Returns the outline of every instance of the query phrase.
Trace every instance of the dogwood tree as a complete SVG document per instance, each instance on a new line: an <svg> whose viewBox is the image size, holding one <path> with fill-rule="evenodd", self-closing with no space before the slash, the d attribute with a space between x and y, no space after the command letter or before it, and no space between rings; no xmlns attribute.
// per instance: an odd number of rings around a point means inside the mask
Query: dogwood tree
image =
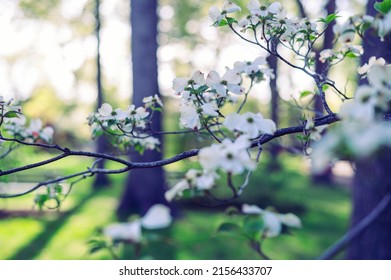
<svg viewBox="0 0 391 280"><path fill-rule="evenodd" d="M9 156L17 145L37 147L58 152L52 158L26 165L0 171L0 177L43 166L73 156L102 159L119 163L124 167L116 169L99 169L95 163L86 170L39 182L29 190L19 193L1 193L0 198L11 198L27 194L41 188L47 188L47 195L36 200L43 205L50 200L59 201L61 183L68 181L72 186L84 178L98 174L119 174L142 168L152 168L166 165L192 157L198 157L199 167L187 171L183 178L167 190L165 197L168 202L183 197L204 197L204 202L210 205L224 204L240 196L246 188L250 176L255 170L265 145L277 138L292 134L299 134L304 146L305 155L310 157L315 171L321 171L340 159L356 160L372 156L391 144L391 126L385 117L389 112L391 96L391 67L385 59L375 56L356 70L359 76L368 82L359 86L354 93L346 92L323 72L316 72L316 59L314 47L324 34L328 27L339 15L334 14L315 20L290 16L278 1L265 6L257 0L250 0L247 6L247 16L235 19L235 13L241 11L240 7L232 1L226 1L221 8L211 7L209 13L214 28L228 28L245 43L255 45L268 54L249 61L239 61L227 67L225 72L195 70L189 77L179 77L173 80L173 93L180 104L180 115L179 122L183 129L179 131L153 131L151 124L153 114L164 109L164 104L157 95L144 98L144 105L139 107L115 108L106 103L88 117L92 138L105 135L118 150L134 149L141 153L159 148L158 135L192 133L208 139L213 143L202 148L184 151L172 157L152 162L132 162L114 154L106 154L75 150L52 143L54 130L38 120L28 120L16 101L0 98L0 118L2 158ZM303 106L297 125L289 127L276 127L275 123L258 112L251 112L244 109L254 85L274 78L276 73L266 63L266 55L274 56L290 67L304 73L315 85L315 90L304 95L320 95L325 115L310 115ZM359 59L365 50L358 42L360 36L364 41L367 32L375 32L383 40L391 29L391 1L384 1L375 5L380 14L376 17L365 15L354 16L334 26L333 31L339 43L335 48L322 50L319 59L325 66L321 69L328 69L347 59ZM286 227L301 227L300 219L292 213L279 213L253 205L243 205L241 213L253 226L248 228L233 224L222 224L221 230L235 230L249 239L254 249L266 258L261 246L263 240L281 234ZM126 240L137 244L140 240L141 226L159 228L170 224L169 212L162 205L158 205L145 217L131 223L107 227L104 233L116 240ZM330 257L370 224L390 204L389 192L380 204L327 253L324 258ZM224 186L231 191L231 195L224 198L214 196L217 181L225 180ZM336 94L343 102L339 112L332 111L327 98L329 94ZM238 186L238 178L243 180Z"/></svg>

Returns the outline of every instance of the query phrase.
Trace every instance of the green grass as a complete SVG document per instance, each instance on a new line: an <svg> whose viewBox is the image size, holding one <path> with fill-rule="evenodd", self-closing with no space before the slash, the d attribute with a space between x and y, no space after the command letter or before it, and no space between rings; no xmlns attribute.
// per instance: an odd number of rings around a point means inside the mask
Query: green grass
<svg viewBox="0 0 391 280"><path fill-rule="evenodd" d="M115 211L123 183L123 176L111 177L112 188L94 192L91 187L91 179L83 181L75 187L72 193L64 203L60 211L31 212L34 195L8 200L0 200L0 210L8 211L0 220L0 259L109 259L110 255L105 251L89 254L88 240L93 236L97 229L115 221ZM294 230L292 235L286 235L266 240L263 246L265 253L273 259L313 259L339 238L347 229L350 210L350 195L345 189L334 186L326 187L315 187L303 172L302 161L297 158L282 157L283 172L271 172L262 166L254 173L249 185L240 199L230 203L239 206L243 203L257 204L264 209L270 205L282 213L293 212L302 219L303 229ZM246 239L227 233L216 233L219 224L229 219L224 212L225 207L213 208L205 208L193 203L181 204L181 215L169 229L163 231L164 241L155 241L141 248L141 258L176 259L258 259L259 257L248 245ZM129 259L134 257L132 246L119 249L119 257ZM62 166L70 173L79 162L70 161ZM49 169L57 170L60 166L52 165ZM226 191L218 191L218 195L227 195ZM178 170L185 172L184 165ZM267 154L262 160L267 163Z"/></svg>

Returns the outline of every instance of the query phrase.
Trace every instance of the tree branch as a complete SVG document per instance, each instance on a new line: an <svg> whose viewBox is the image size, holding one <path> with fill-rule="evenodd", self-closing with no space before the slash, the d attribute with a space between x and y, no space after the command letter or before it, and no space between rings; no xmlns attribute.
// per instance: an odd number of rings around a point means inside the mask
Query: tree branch
<svg viewBox="0 0 391 280"><path fill-rule="evenodd" d="M38 167L46 165L62 159L69 156L78 156L105 159L120 163L126 166L128 169L151 168L163 166L188 158L198 155L200 149L195 149L183 152L172 157L152 162L130 162L119 157L107 154L82 151L73 151L67 148L63 148L57 145L38 143L25 142L14 138L7 138L0 136L0 139L9 142L16 142L23 145L39 147L58 150L63 152L63 153L50 159L36 163L0 172L0 177ZM304 127L305 126L301 125L300 126L284 128L278 130L272 135L262 135L252 143L251 147L257 147L279 137L290 134L298 133L303 131ZM334 123L340 119L334 114L333 114L315 119L315 126L317 126Z"/></svg>
<svg viewBox="0 0 391 280"><path fill-rule="evenodd" d="M333 245L324 252L318 259L324 260L331 259L335 256L351 243L354 239L372 224L382 213L390 204L391 200L391 193L388 193L370 213L364 218L354 227L349 231L340 239Z"/></svg>
<svg viewBox="0 0 391 280"><path fill-rule="evenodd" d="M129 167L125 167L125 168L113 170L101 169L89 169L85 171L73 174L52 179L41 182L24 192L19 193L15 194L0 194L0 198L13 198L22 196L32 192L43 186L61 182L70 179L81 176L86 177L84 178L89 177L99 173L102 174L117 174L126 172L131 169Z"/></svg>

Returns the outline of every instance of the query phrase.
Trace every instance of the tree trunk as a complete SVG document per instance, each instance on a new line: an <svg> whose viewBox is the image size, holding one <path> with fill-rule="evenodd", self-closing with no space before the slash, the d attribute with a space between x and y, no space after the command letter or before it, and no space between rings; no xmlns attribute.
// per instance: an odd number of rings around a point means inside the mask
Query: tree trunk
<svg viewBox="0 0 391 280"><path fill-rule="evenodd" d="M158 81L157 77L158 73L157 68L157 26L158 22L157 9L157 0L131 0L131 13L132 41L131 45L132 55L133 87L133 103L136 107L143 105L142 100L145 96L159 94ZM134 213L142 215L153 205L157 203L167 203L164 198L165 186L165 176L163 168L159 168L131 170L127 179L126 186L117 211L117 214L120 219L125 219L130 215ZM142 156L133 151L130 159L134 162L145 162L156 161L162 159L162 152L152 151L146 151ZM155 131L161 131L162 124L161 121L162 117L161 113L156 112L152 121L152 129Z"/></svg>
<svg viewBox="0 0 391 280"><path fill-rule="evenodd" d="M380 201L386 194L391 192L391 178L390 174L391 158L391 150L387 149L369 159L361 160L356 162L356 171L353 184L353 210L351 220L352 227L358 223L375 208ZM347 259L391 259L391 205L388 205L384 212L364 231L350 244L347 254ZM385 42L380 42L380 39L369 32L365 35L366 39L363 44L364 50L364 54L362 57L362 64L367 62L371 56L382 57L389 63L391 62L391 51L390 36L385 37ZM375 0L368 0L367 14L374 15L378 14L373 7Z"/></svg>
<svg viewBox="0 0 391 280"><path fill-rule="evenodd" d="M279 120L279 94L277 86L277 81L278 61L276 56L271 55L267 57L267 61L271 69L274 69L276 78L270 80L271 101L270 106L271 114L271 118L275 123L278 128ZM270 161L267 168L271 171L276 171L280 169L280 166L277 159L279 151L279 147L272 144L269 149L270 155Z"/></svg>
<svg viewBox="0 0 391 280"><path fill-rule="evenodd" d="M352 226L358 223L376 207L386 194L391 192L391 176L389 176L389 168L391 165L391 150L388 149L374 157L356 162L356 166L357 170L354 178L353 201ZM349 259L391 259L391 206L389 205L375 221L355 239L349 247L347 257Z"/></svg>
<svg viewBox="0 0 391 280"><path fill-rule="evenodd" d="M97 91L97 109L99 109L103 103L104 97L103 98L102 81L101 74L100 51L100 28L101 24L100 15L100 0L95 0L95 11L96 27L95 31L97 42L97 54L96 61L97 73L96 77ZM108 186L109 182L108 178L106 174L99 173L95 175L95 180L92 186L96 189ZM99 153L105 153L107 150L107 142L103 136L98 136L96 143L96 151ZM102 169L104 168L104 160L100 160L98 164L97 163L97 168Z"/></svg>
<svg viewBox="0 0 391 280"><path fill-rule="evenodd" d="M326 49L333 49L333 43L334 35L333 30L334 22L332 22L325 31L324 35L324 39L321 47L316 50L316 73L322 74L327 77L329 72L327 68L327 64L319 62L320 51ZM324 172L315 174L313 172L311 175L311 179L314 183L318 183L329 184L332 182L332 172L331 168L327 168ZM324 111L323 104L320 94L315 96L314 105L315 115L318 117L323 115ZM325 8L327 14L335 13L336 8L336 4L335 0L329 0Z"/></svg>

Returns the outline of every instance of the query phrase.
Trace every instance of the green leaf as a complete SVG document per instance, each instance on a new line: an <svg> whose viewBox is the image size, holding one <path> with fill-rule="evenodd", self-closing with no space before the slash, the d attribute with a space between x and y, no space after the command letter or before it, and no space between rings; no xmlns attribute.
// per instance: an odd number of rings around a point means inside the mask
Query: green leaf
<svg viewBox="0 0 391 280"><path fill-rule="evenodd" d="M89 250L89 254L93 254L103 249L105 247L97 246L93 246L95 247L91 247Z"/></svg>
<svg viewBox="0 0 391 280"><path fill-rule="evenodd" d="M137 142L134 146L135 150L141 155L144 153L145 149L146 148L138 143Z"/></svg>
<svg viewBox="0 0 391 280"><path fill-rule="evenodd" d="M220 232L226 232L235 233L240 232L241 228L236 224L230 223L224 223L220 225L217 231Z"/></svg>
<svg viewBox="0 0 391 280"><path fill-rule="evenodd" d="M209 88L208 86L204 85L202 86L200 86L197 90L198 93L203 92Z"/></svg>
<svg viewBox="0 0 391 280"><path fill-rule="evenodd" d="M260 216L249 216L245 218L243 222L243 228L245 232L251 234L255 233L259 233L264 227L264 223Z"/></svg>
<svg viewBox="0 0 391 280"><path fill-rule="evenodd" d="M325 84L323 86L322 84L322 89L324 92L328 90L329 89L329 85Z"/></svg>
<svg viewBox="0 0 391 280"><path fill-rule="evenodd" d="M60 185L56 185L54 188L55 192L58 194L62 194L63 190L62 186Z"/></svg>
<svg viewBox="0 0 391 280"><path fill-rule="evenodd" d="M191 198L198 197L202 196L204 193L205 192L193 189L187 189L183 191L183 193L182 198L187 199Z"/></svg>
<svg viewBox="0 0 391 280"><path fill-rule="evenodd" d="M325 23L328 24L329 24L336 19L340 17L340 16L337 15L337 13L331 13L333 14L329 14L325 19Z"/></svg>
<svg viewBox="0 0 391 280"><path fill-rule="evenodd" d="M353 52L349 51L345 54L346 57L351 58L356 58L357 57Z"/></svg>
<svg viewBox="0 0 391 280"><path fill-rule="evenodd" d="M378 11L383 14L386 14L391 11L391 0L385 0L382 2L377 2L374 4L374 8Z"/></svg>
<svg viewBox="0 0 391 280"><path fill-rule="evenodd" d="M154 111L161 112L163 112L162 108L153 106L150 108Z"/></svg>
<svg viewBox="0 0 391 280"><path fill-rule="evenodd" d="M228 25L228 23L226 19L222 19L220 22L220 23L217 24L218 27L220 27Z"/></svg>
<svg viewBox="0 0 391 280"><path fill-rule="evenodd" d="M237 23L237 20L235 18L227 17L226 16L227 23L230 24Z"/></svg>
<svg viewBox="0 0 391 280"><path fill-rule="evenodd" d="M296 138L301 141L305 142L309 141L310 137L309 135L296 135Z"/></svg>
<svg viewBox="0 0 391 280"><path fill-rule="evenodd" d="M9 118L19 118L19 114L21 114L20 112L16 111L9 111L2 117Z"/></svg>
<svg viewBox="0 0 391 280"><path fill-rule="evenodd" d="M362 34L368 30L370 27L371 29L371 24L368 22L365 23L360 26L360 33Z"/></svg>
<svg viewBox="0 0 391 280"><path fill-rule="evenodd" d="M306 91L301 92L300 94L300 98L303 98L312 94L314 93L311 91L306 90Z"/></svg>

